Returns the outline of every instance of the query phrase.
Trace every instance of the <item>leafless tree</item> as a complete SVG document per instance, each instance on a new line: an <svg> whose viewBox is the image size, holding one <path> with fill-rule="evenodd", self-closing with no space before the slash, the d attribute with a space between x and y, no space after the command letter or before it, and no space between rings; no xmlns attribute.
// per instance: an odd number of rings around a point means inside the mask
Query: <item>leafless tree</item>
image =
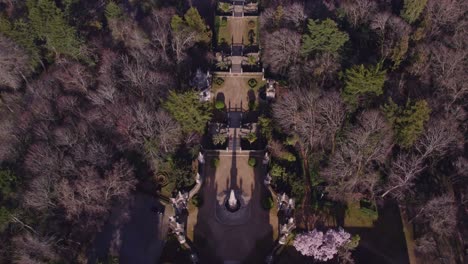
<svg viewBox="0 0 468 264"><path fill-rule="evenodd" d="M58 178L57 176L49 175L41 175L34 178L30 183L28 188L24 194L23 198L23 202L26 207L32 208L39 211L45 211L50 208L54 208L57 207L56 200L56 194L55 189Z"/></svg>
<svg viewBox="0 0 468 264"><path fill-rule="evenodd" d="M185 29L177 30L171 30L171 35L172 39L171 43L172 51L174 52L176 59L177 64L181 63L185 58L186 56L186 51L196 43L198 37L198 33L194 30L193 30L188 27L183 28Z"/></svg>
<svg viewBox="0 0 468 264"><path fill-rule="evenodd" d="M462 142L462 137L459 132L456 126L457 123L453 119L432 118L429 122L426 130L416 144L416 148L421 154L423 159L432 158L438 156L443 156L450 148L452 146L456 148L456 143Z"/></svg>
<svg viewBox="0 0 468 264"><path fill-rule="evenodd" d="M430 254L434 252L436 250L437 246L436 242L433 236L430 232L429 232L416 239L415 243L416 245L415 250L423 254Z"/></svg>
<svg viewBox="0 0 468 264"><path fill-rule="evenodd" d="M300 52L299 52L301 44L301 35L294 31L287 29L282 29L271 33L266 33L264 37L264 50L262 60L274 73L282 74L286 74L291 66L296 64L299 58Z"/></svg>
<svg viewBox="0 0 468 264"><path fill-rule="evenodd" d="M60 151L46 144L42 143L38 143L32 145L29 149L26 155L25 160L25 166L28 171L32 172L33 175L50 175L57 174L60 168L60 162L62 155Z"/></svg>
<svg viewBox="0 0 468 264"><path fill-rule="evenodd" d="M12 41L0 34L0 88L4 87L8 87L14 89L18 89L26 78L28 76L31 74L32 70L29 63L29 57L25 51L19 46Z"/></svg>
<svg viewBox="0 0 468 264"><path fill-rule="evenodd" d="M151 44L157 49L161 51L157 54L159 54L164 62L168 63L170 61L168 57L168 49L170 46L170 32L171 30L170 25L171 19L175 12L173 9L167 8L161 8L163 9L153 10L149 19L148 20L150 31L150 35L152 40Z"/></svg>
<svg viewBox="0 0 468 264"><path fill-rule="evenodd" d="M371 21L370 27L377 32L378 36L379 34L381 49L381 54L382 58L389 58L395 55L395 51L401 52L402 50L395 47L401 44L404 39L408 38L411 28L403 19L388 12L384 12L382 13L375 13Z"/></svg>
<svg viewBox="0 0 468 264"><path fill-rule="evenodd" d="M18 142L18 138L15 134L16 127L12 119L7 116L5 117L0 117L0 160L6 160L13 157L14 149L14 145Z"/></svg>
<svg viewBox="0 0 468 264"><path fill-rule="evenodd" d="M310 151L319 147L327 147L328 142L333 143L335 135L340 128L344 118L345 109L340 97L337 93L331 92L320 94L316 92L304 90L296 89L284 96L273 105L273 114L275 119L282 128L287 132L291 134L296 134L301 142L305 152Z"/></svg>
<svg viewBox="0 0 468 264"><path fill-rule="evenodd" d="M64 179L57 185L58 201L67 213L67 218L71 220L77 220L82 216L87 216L90 222L87 225L99 224L99 220L105 216L110 208L111 202L115 200L127 199L129 194L135 187L136 181L133 175L133 170L125 161L121 161L114 164L112 170L106 172L104 178L100 176L96 169L88 166L82 168L77 176L75 180Z"/></svg>
<svg viewBox="0 0 468 264"><path fill-rule="evenodd" d="M354 0L352 1L343 1L340 7L342 8L345 14L348 18L348 20L352 26L356 28L361 24L367 23L372 15L377 9L377 3L372 0Z"/></svg>
<svg viewBox="0 0 468 264"><path fill-rule="evenodd" d="M44 264L58 261L60 260L58 255L53 247L54 241L53 237L48 238L46 237L41 237L34 234L26 233L13 239L13 243L15 248L14 255L14 263L19 264Z"/></svg>
<svg viewBox="0 0 468 264"><path fill-rule="evenodd" d="M417 219L419 221L428 223L432 231L441 236L447 236L452 235L456 227L457 221L457 215L456 217L457 210L453 196L447 194L443 194L443 195L433 198L430 200L422 207Z"/></svg>
<svg viewBox="0 0 468 264"><path fill-rule="evenodd" d="M92 77L85 66L81 64L74 62L63 62L60 69L57 70L54 74L59 81L61 82L63 87L65 91L79 92L80 93L86 94L88 89L91 84Z"/></svg>
<svg viewBox="0 0 468 264"><path fill-rule="evenodd" d="M302 4L298 3L294 3L290 5L285 5L284 10L284 14L283 19L285 24L292 27L293 28L301 28L304 23L305 22L307 17L304 11L304 7Z"/></svg>
<svg viewBox="0 0 468 264"><path fill-rule="evenodd" d="M376 189L379 178L378 168L378 164L383 165L390 152L393 144L393 140L390 126L386 122L384 116L378 111L374 110L364 112L359 116L357 125L344 134L346 138L339 146L337 151L332 157L328 167L322 170L322 174L329 184L327 189L331 198L339 200L348 198L359 199L363 196L372 198Z"/></svg>
<svg viewBox="0 0 468 264"><path fill-rule="evenodd" d="M174 151L175 148L179 142L182 135L180 125L174 120L172 118L168 113L160 109L155 115L155 126L159 145L162 151L166 153Z"/></svg>
<svg viewBox="0 0 468 264"><path fill-rule="evenodd" d="M387 184L383 188L383 193L380 197L384 197L390 194L392 196L397 199L403 199L411 190L414 185L414 181L417 177L425 168L424 161L421 155L415 154L400 153L394 161L392 162L389 175Z"/></svg>
<svg viewBox="0 0 468 264"><path fill-rule="evenodd" d="M433 74L439 87L440 95L448 98L446 106L447 109L451 108L454 103L465 98L468 94L468 78L466 75L466 69L468 66L468 52L464 46L458 46L451 45L455 48L450 48L441 43L434 43L431 47L431 62Z"/></svg>
<svg viewBox="0 0 468 264"><path fill-rule="evenodd" d="M460 0L428 0L426 7L426 11L427 15L430 20L430 23L428 23L429 29L429 35L434 37L461 29L464 26L459 24L460 20L468 10L468 5L466 1Z"/></svg>

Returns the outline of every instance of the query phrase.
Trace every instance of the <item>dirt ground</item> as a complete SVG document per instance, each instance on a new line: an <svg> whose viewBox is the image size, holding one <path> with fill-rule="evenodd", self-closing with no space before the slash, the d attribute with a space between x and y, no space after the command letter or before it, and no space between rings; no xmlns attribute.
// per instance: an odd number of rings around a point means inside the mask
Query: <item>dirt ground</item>
<svg viewBox="0 0 468 264"><path fill-rule="evenodd" d="M202 260L215 256L215 261L211 258L209 261L216 263L229 260L236 261L252 260L259 256L265 256L273 243L273 231L278 225L276 217L271 218L270 213L261 207L261 198L266 190L262 184L262 180L264 172L260 165L253 169L248 165L249 153L237 154L234 156L231 153L218 155L220 162L218 168L212 168L210 164L213 157L208 157L205 167L204 183L202 193L204 201L203 205L198 211L197 220L190 216L188 229L193 228L195 239L195 244ZM231 188L240 189L247 195L252 197L248 205L251 209L243 224L233 226L224 224L217 220L215 214L217 203L217 194Z"/></svg>

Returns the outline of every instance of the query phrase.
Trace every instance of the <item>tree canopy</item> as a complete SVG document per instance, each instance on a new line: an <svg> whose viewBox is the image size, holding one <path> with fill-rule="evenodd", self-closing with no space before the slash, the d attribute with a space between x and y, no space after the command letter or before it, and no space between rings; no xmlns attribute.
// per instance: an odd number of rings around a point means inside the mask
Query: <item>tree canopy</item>
<svg viewBox="0 0 468 264"><path fill-rule="evenodd" d="M174 119L178 121L181 125L183 132L188 133L195 132L201 134L203 133L207 122L211 119L210 106L208 103L204 103L200 102L197 92L191 92L177 93L172 90L169 94L168 98L164 105L168 112L172 115Z"/></svg>
<svg viewBox="0 0 468 264"><path fill-rule="evenodd" d="M429 119L431 110L428 104L425 100L416 101L413 105L410 101L407 102L406 107L400 107L390 99L390 102L384 106L384 110L389 121L393 126L395 133L397 142L402 146L406 148L411 147L414 143L424 131L424 125Z"/></svg>
<svg viewBox="0 0 468 264"><path fill-rule="evenodd" d="M427 3L427 0L404 0L404 5L402 10L401 11L401 17L409 23L411 24L415 22L417 20L424 9Z"/></svg>
<svg viewBox="0 0 468 264"><path fill-rule="evenodd" d="M301 48L302 54L309 55L316 52L328 52L335 53L348 41L349 37L347 33L340 31L335 21L328 19L321 21L309 19L307 27L307 33L303 35L302 39L303 43Z"/></svg>
<svg viewBox="0 0 468 264"><path fill-rule="evenodd" d="M171 23L171 29L175 32L181 33L182 32L188 32L192 31L196 33L197 42L201 42L208 43L211 41L211 32L196 8L192 7L185 14L183 18L177 15L173 15Z"/></svg>
<svg viewBox="0 0 468 264"><path fill-rule="evenodd" d="M345 102L354 108L358 106L364 100L369 96L377 96L383 94L383 87L385 82L386 76L386 70L382 69L381 65L380 63L374 66L372 65L367 67L363 65L356 65L351 68L346 70L345 75L345 86L342 95Z"/></svg>

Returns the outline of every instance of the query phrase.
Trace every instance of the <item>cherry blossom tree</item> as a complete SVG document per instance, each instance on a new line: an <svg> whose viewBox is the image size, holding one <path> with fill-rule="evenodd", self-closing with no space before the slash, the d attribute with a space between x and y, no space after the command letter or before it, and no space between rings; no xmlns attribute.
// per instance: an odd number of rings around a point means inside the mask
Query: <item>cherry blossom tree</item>
<svg viewBox="0 0 468 264"><path fill-rule="evenodd" d="M346 232L341 228L337 230L331 229L324 233L315 229L309 232L304 233L297 235L295 239L293 244L296 249L302 254L306 256L310 256L317 260L322 261L327 261L333 259L338 252L340 248L341 248L351 241L351 234Z"/></svg>

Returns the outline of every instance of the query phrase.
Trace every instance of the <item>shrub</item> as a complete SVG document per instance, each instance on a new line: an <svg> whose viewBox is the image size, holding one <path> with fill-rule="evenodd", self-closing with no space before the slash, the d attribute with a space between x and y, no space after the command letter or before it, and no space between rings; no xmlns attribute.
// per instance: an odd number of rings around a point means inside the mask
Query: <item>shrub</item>
<svg viewBox="0 0 468 264"><path fill-rule="evenodd" d="M223 101L216 101L215 106L216 109L221 110L225 108L225 105Z"/></svg>
<svg viewBox="0 0 468 264"><path fill-rule="evenodd" d="M217 85L222 85L224 83L224 79L220 77L216 77L218 78L214 78L216 79L214 80Z"/></svg>
<svg viewBox="0 0 468 264"><path fill-rule="evenodd" d="M248 85L252 88L254 88L257 84L258 83L256 79L252 78L248 80Z"/></svg>
<svg viewBox="0 0 468 264"><path fill-rule="evenodd" d="M218 145L222 145L226 142L227 138L226 134L218 133L214 135L213 136L212 138L213 144Z"/></svg>
<svg viewBox="0 0 468 264"><path fill-rule="evenodd" d="M204 199L203 201L203 196L200 194L195 194L192 198L192 204L196 206L197 207L201 207L203 205Z"/></svg>
<svg viewBox="0 0 468 264"><path fill-rule="evenodd" d="M274 206L274 202L271 196L269 195L265 195L264 197L263 195L261 202L262 208L266 210L270 210Z"/></svg>
<svg viewBox="0 0 468 264"><path fill-rule="evenodd" d="M219 158L213 158L211 161L211 166L212 168L216 168L218 167L220 162Z"/></svg>
<svg viewBox="0 0 468 264"><path fill-rule="evenodd" d="M250 157L248 161L249 166L254 167L256 166L257 162L256 158L252 157Z"/></svg>
<svg viewBox="0 0 468 264"><path fill-rule="evenodd" d="M222 27L228 26L227 25L228 22L227 17L222 17L220 25Z"/></svg>
<svg viewBox="0 0 468 264"><path fill-rule="evenodd" d="M255 21L251 20L248 22L248 27L252 29L256 27L256 25Z"/></svg>
<svg viewBox="0 0 468 264"><path fill-rule="evenodd" d="M281 155L281 159L283 159L289 162L293 162L296 161L296 156L293 154L289 152L285 152Z"/></svg>

